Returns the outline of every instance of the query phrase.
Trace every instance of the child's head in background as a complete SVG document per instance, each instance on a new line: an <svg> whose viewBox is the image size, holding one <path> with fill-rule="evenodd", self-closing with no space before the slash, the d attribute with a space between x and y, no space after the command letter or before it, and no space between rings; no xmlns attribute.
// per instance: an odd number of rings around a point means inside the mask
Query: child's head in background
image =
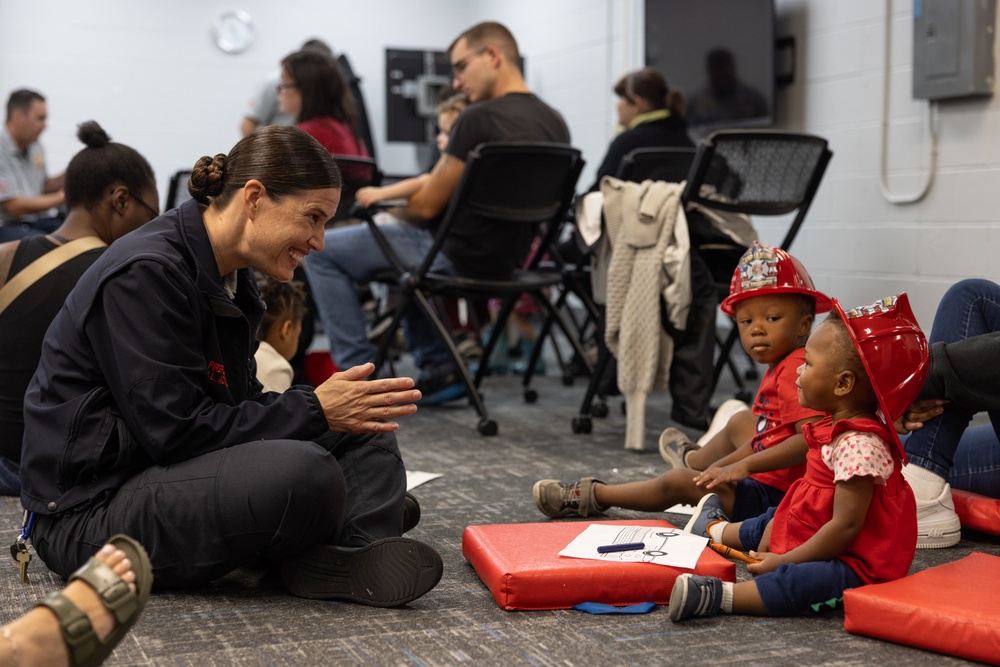
<svg viewBox="0 0 1000 667"><path fill-rule="evenodd" d="M306 299L303 284L298 281L282 282L262 274L257 276L257 283L261 298L266 303L266 309L257 339L269 343L284 358L290 360L297 352L303 319L306 311Z"/></svg>
<svg viewBox="0 0 1000 667"><path fill-rule="evenodd" d="M438 104L435 108L437 119L438 133L436 138L438 149L443 152L447 146L450 132L459 115L468 106L468 102L464 95L460 94L456 94L449 97Z"/></svg>

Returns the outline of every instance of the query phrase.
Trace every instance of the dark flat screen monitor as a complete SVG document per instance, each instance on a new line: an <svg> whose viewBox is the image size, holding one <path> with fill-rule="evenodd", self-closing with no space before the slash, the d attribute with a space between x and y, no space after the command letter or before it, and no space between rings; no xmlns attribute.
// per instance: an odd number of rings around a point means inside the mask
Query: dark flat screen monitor
<svg viewBox="0 0 1000 667"><path fill-rule="evenodd" d="M437 132L434 108L442 95L446 95L451 89L451 64L447 53L439 51L388 48L385 52L386 71L387 141L395 142L433 143Z"/></svg>
<svg viewBox="0 0 1000 667"><path fill-rule="evenodd" d="M731 127L759 127L772 125L774 121L775 48L774 25L774 0L645 0L646 62L665 76L670 86L683 92L687 105L687 119L693 134L703 135L713 130Z"/></svg>

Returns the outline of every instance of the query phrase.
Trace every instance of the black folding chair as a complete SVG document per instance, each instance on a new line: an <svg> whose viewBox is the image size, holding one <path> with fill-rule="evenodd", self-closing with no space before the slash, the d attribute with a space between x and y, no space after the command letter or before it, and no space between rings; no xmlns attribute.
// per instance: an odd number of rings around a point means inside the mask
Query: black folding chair
<svg viewBox="0 0 1000 667"><path fill-rule="evenodd" d="M192 170L188 169L184 169L176 172L172 175L169 182L167 195L164 204L164 211L172 209L177 207L184 202L191 198L187 186Z"/></svg>
<svg viewBox="0 0 1000 667"><path fill-rule="evenodd" d="M752 131L726 130L713 133L700 144L682 198L685 204L696 203L712 209L751 215L777 216L797 212L779 247L789 250L804 220L832 154L825 139L811 135L764 130ZM710 246L699 246L716 277L721 297L728 294L729 282L739 257L746 248L721 243L715 250ZM738 329L734 326L725 337L717 335L719 349L712 380L713 393L724 368L729 367L737 383L739 397L746 401L753 398L732 362L730 354L739 339Z"/></svg>
<svg viewBox="0 0 1000 667"><path fill-rule="evenodd" d="M388 348L410 303L414 302L433 325L446 345L480 417L478 429L482 435L495 435L499 426L490 418L478 388L488 367L487 361L520 295L527 293L546 315L554 317L557 325L569 336L569 325L542 291L562 283L561 271L538 269L541 259L550 247L571 202L583 163L579 150L560 144L521 142L482 144L469 153L461 180L437 229L431 248L420 267L404 266L373 219L377 207L360 210L360 215L370 226L393 269L375 280L397 284L400 294L387 333L382 339L376 358L377 367L385 362ZM495 251L506 255L518 269L501 279L431 273L429 269L455 224L474 224L478 230L488 226L509 226L511 238L526 240ZM483 349L482 360L474 378L466 366L449 329L432 305L432 298L439 296L471 299L501 298L501 306L495 325ZM541 241L531 260L527 258L532 238L537 235Z"/></svg>
<svg viewBox="0 0 1000 667"><path fill-rule="evenodd" d="M654 147L635 149L624 156L617 169L616 178L631 182L641 182L647 180L663 181L678 183L686 180L697 150L693 147Z"/></svg>

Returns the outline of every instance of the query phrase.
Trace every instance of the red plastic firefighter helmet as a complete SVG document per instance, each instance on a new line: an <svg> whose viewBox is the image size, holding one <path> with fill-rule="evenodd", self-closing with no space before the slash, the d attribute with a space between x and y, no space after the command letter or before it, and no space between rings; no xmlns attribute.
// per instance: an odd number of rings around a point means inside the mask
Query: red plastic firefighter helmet
<svg viewBox="0 0 1000 667"><path fill-rule="evenodd" d="M843 320L870 379L879 404L877 415L893 435L894 443L904 463L907 457L892 425L912 403L920 391L929 370L929 348L925 337L916 320L905 292L861 307L845 310L837 300L833 299L833 309Z"/></svg>
<svg viewBox="0 0 1000 667"><path fill-rule="evenodd" d="M783 249L770 247L754 241L739 261L732 277L729 296L723 300L720 306L722 311L728 315L733 316L735 304L747 298L768 294L787 293L811 296L815 301L815 312L820 313L829 311L831 307L831 299L815 289L812 279L802 264Z"/></svg>

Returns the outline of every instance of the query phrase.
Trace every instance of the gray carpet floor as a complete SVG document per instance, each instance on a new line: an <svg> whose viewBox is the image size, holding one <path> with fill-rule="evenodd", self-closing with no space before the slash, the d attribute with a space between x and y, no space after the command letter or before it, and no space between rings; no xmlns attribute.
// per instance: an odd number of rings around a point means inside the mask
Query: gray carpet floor
<svg viewBox="0 0 1000 667"><path fill-rule="evenodd" d="M445 560L444 578L436 589L402 609L375 609L344 603L311 601L287 596L272 573L241 568L204 589L155 594L137 625L106 663L116 665L537 665L767 664L772 665L963 664L962 660L844 632L842 611L791 619L722 616L673 624L662 606L647 615L595 616L572 610L509 612L500 609L461 552L462 529L471 524L549 521L535 509L530 491L537 478L573 479L590 474L612 483L647 478L665 469L656 450L656 437L669 422L669 395L657 393L648 401L646 453L623 450L625 423L618 399L611 399L611 415L595 421L592 435L574 435L569 427L583 393L583 381L565 388L556 376L537 379L538 403L524 404L518 377L488 377L484 386L487 403L500 425L497 437L481 437L475 429L476 415L467 405L423 409L404 421L398 437L408 469L444 473L442 477L415 489L422 506L422 520L410 536L433 545ZM20 584L14 565L0 571L0 608L4 621L22 613L49 591L63 584L35 558L29 585ZM1000 538L967 531L957 548L917 553L912 572L954 560L976 551L1000 555ZM17 499L0 499L1 537L11 543L21 519ZM615 510L608 518L649 518L648 514ZM686 517L666 515L682 525ZM727 397L723 386L715 402ZM742 564L737 577L748 578Z"/></svg>

